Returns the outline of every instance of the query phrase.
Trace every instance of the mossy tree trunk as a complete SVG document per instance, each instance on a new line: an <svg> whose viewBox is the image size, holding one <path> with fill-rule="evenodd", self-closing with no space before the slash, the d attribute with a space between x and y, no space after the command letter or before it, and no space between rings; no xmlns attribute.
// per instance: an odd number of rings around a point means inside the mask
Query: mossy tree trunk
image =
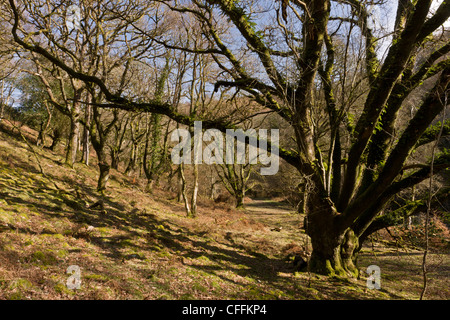
<svg viewBox="0 0 450 320"><path fill-rule="evenodd" d="M97 192L103 193L106 189L110 174L110 169L111 167L108 161L105 142L104 144L104 139L97 135L97 130L91 130L93 134L92 137L92 144L96 152L97 156L99 171L99 175L97 181Z"/></svg>
<svg viewBox="0 0 450 320"><path fill-rule="evenodd" d="M147 184L146 191L151 192L156 181L158 181L161 170L166 163L166 155L167 149L165 145L161 148L162 140L162 126L161 122L162 118L161 114L155 113L151 113L148 125L144 153L144 165L143 169L147 179ZM169 68L170 64L170 55L167 54L164 66L157 81L155 91L155 101L161 101L164 95L167 82L170 70ZM164 139L167 140L168 131L166 131L166 135Z"/></svg>
<svg viewBox="0 0 450 320"><path fill-rule="evenodd" d="M238 193L235 197L236 199L236 208L239 209L244 208L244 204L245 192L244 193L242 189L242 191L239 195Z"/></svg>
<svg viewBox="0 0 450 320"><path fill-rule="evenodd" d="M197 164L193 164L193 187L191 201L191 214L190 212L191 217L196 217L197 215L197 201L199 189L199 165Z"/></svg>
<svg viewBox="0 0 450 320"><path fill-rule="evenodd" d="M57 146L61 139L62 134L61 133L60 129L57 127L53 129L53 132L51 136L52 140L52 143L49 148L51 151L55 151Z"/></svg>
<svg viewBox="0 0 450 320"><path fill-rule="evenodd" d="M151 193L154 185L157 179L163 165L164 161L162 157L162 151L160 147L161 133L161 115L155 114L151 114L150 117L147 131L145 143L143 161L144 159L144 171L147 181L146 191Z"/></svg>
<svg viewBox="0 0 450 320"><path fill-rule="evenodd" d="M178 202L182 202L184 197L183 188L184 185L183 172L181 172L182 168L182 166L180 165L177 170L177 200Z"/></svg>
<svg viewBox="0 0 450 320"><path fill-rule="evenodd" d="M186 214L188 218L192 218L195 217L192 213L189 202L189 199L187 195L187 183L184 171L184 165L182 162L179 166L179 171L181 182L182 182L181 187L181 194L184 202Z"/></svg>
<svg viewBox="0 0 450 320"><path fill-rule="evenodd" d="M83 154L82 159L82 163L83 163L88 166L89 165L90 151L90 131L89 129L91 125L92 112L92 108L90 105L86 105L85 110L85 121L83 133L82 150Z"/></svg>
<svg viewBox="0 0 450 320"><path fill-rule="evenodd" d="M92 124L90 129L91 135L91 139L92 145L95 151L96 151L99 169L99 175L97 183L97 191L103 193L106 189L108 180L109 180L111 166L108 157L107 145L106 142L110 135L112 129L115 124L118 120L119 115L118 110L113 110L113 118L107 123L102 119L100 111L97 106L93 105L93 119ZM92 101L96 101L97 97L93 97Z"/></svg>
<svg viewBox="0 0 450 320"><path fill-rule="evenodd" d="M307 233L311 238L312 251L308 266L309 270L320 274L344 276L346 274L340 252L340 247L344 239L345 231L341 228L337 228L336 222L339 215L332 204L324 197L318 193L309 195L307 206Z"/></svg>
<svg viewBox="0 0 450 320"><path fill-rule="evenodd" d="M125 175L130 175L138 171L138 160L140 157L140 148L142 139L146 136L146 132L139 129L142 122L140 116L137 117L131 119L130 124L130 130L131 148L128 165L125 171Z"/></svg>
<svg viewBox="0 0 450 320"><path fill-rule="evenodd" d="M81 123L80 125L81 106L81 102L79 101L81 94L84 89L80 89L75 91L73 104L70 110L70 128L67 147L66 154L65 164L66 164L72 168L76 160L79 142L80 132Z"/></svg>
<svg viewBox="0 0 450 320"><path fill-rule="evenodd" d="M104 162L99 163L99 176L97 184L97 191L103 193L106 189L107 183L109 179L110 175L110 168L111 168L107 161L102 161Z"/></svg>
<svg viewBox="0 0 450 320"><path fill-rule="evenodd" d="M112 132L111 142L109 146L110 151L111 163L111 168L118 170L121 158L120 158L123 151L123 147L125 140L125 135L127 131L130 120L130 116L128 114L124 114L121 118L117 120L117 121L112 128L111 132Z"/></svg>
<svg viewBox="0 0 450 320"><path fill-rule="evenodd" d="M314 174L314 168L310 169L315 192L310 193L307 210L308 222L308 234L310 235L313 248L310 264L310 270L321 273L332 274L340 274L344 271L351 275L356 275L355 268L356 257L368 230L375 219L394 195L407 188L411 187L427 178L430 173L430 166L421 166L421 169L410 175L397 181L395 179L402 176L403 165L409 154L421 137L426 131L433 120L443 109L445 104L442 96L449 90L450 78L450 67L442 71L432 90L428 94L402 134L397 143L388 156L384 157L386 164L380 168L377 178L370 184L362 184L359 190L354 188L352 199L346 207L340 207L332 201L323 185L320 174ZM450 154L444 152L436 159L436 170L442 170L449 166ZM345 202L349 193L344 191L343 196Z"/></svg>

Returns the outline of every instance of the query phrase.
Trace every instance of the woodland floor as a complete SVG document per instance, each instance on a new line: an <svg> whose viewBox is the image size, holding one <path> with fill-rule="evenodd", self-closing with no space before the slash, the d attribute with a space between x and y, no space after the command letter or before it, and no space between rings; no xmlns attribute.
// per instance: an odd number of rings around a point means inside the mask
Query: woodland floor
<svg viewBox="0 0 450 320"><path fill-rule="evenodd" d="M217 203L204 199L200 200L198 218L186 219L183 205L175 201L172 193L156 189L152 194L144 193L141 185L131 178L114 171L104 198L105 211L87 208L101 198L95 191L97 167L78 164L72 169L62 165L63 156L25 143L19 134L14 138L4 132L0 132L0 299L418 299L422 286L421 266L423 251L418 249L413 240L420 238L420 227L413 233L404 233L401 228L391 230L392 236L382 231L370 240L359 257L361 279L348 280L295 271L287 256L298 251L310 250L307 238L302 228L303 217L295 212L285 203L276 199L247 199L246 210L236 210L228 203ZM450 262L448 229L437 223L440 228L434 236L434 249L428 259L430 272L426 299L450 299ZM381 268L381 290L366 289L365 269L373 263ZM69 276L66 271L70 265L79 265L81 272L81 288L77 290L68 289L65 284Z"/></svg>

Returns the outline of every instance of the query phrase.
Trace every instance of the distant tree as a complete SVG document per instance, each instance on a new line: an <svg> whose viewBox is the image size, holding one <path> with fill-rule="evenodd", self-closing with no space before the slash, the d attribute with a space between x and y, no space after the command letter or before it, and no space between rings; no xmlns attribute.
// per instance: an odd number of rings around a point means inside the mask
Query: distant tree
<svg viewBox="0 0 450 320"><path fill-rule="evenodd" d="M244 208L244 200L246 193L250 188L249 179L252 172L251 165L247 163L248 164L222 164L216 166L218 175L223 184L228 192L235 198L236 202L236 208Z"/></svg>

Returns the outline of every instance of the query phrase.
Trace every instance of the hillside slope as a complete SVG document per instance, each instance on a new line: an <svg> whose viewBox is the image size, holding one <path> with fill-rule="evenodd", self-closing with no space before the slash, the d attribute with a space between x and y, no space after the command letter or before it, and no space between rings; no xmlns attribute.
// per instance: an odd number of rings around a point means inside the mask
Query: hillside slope
<svg viewBox="0 0 450 320"><path fill-rule="evenodd" d="M158 190L152 195L145 193L139 185L120 173L114 171L105 197L100 197L95 191L97 168L76 164L74 170L61 164L63 156L25 143L20 137L14 138L0 131L0 299L388 299L417 298L420 291L420 252L399 252L399 248L387 248L380 244L362 254L360 265L364 269L371 264L378 264L382 267L382 290L366 290L366 280L343 280L296 272L286 257L290 253L297 252L308 243L301 227L302 218L285 207L266 201L251 202L247 210L236 211L225 204L215 204L204 200L200 203L199 218L186 219L182 204L170 200L171 194ZM447 299L449 295L448 287L449 271L448 255L436 255L436 273L428 294L433 298ZM80 267L80 289L68 289L66 285L69 275L66 271L71 264ZM103 208L88 208L101 199L105 202Z"/></svg>

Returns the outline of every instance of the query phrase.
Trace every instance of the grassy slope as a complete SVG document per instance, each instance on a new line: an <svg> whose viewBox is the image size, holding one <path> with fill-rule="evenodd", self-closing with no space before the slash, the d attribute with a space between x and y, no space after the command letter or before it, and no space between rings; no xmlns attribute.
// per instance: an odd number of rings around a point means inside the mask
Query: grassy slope
<svg viewBox="0 0 450 320"><path fill-rule="evenodd" d="M197 219L186 219L182 205L170 199L170 194L159 191L152 195L146 194L129 178L114 171L105 200L106 215L99 210L86 208L100 198L95 192L96 168L77 164L74 170L61 165L62 155L34 147L45 176L41 172L35 156L23 141L0 132L0 299L405 299L416 299L420 291L420 252L386 247L378 242L361 254L360 265L363 269L371 264L378 264L382 271L382 290L367 290L365 279L351 280L331 279L306 273L294 273L290 264L284 260L287 252L305 244L306 238L299 226L300 217L270 203L252 203L247 211L236 211L224 205L203 202ZM436 265L428 293L428 298L449 299L449 255L432 255ZM81 269L81 290L69 290L65 285L69 275L65 273L69 265L78 265ZM270 231L273 227L281 227L281 232ZM93 231L86 231L89 226L94 226Z"/></svg>

